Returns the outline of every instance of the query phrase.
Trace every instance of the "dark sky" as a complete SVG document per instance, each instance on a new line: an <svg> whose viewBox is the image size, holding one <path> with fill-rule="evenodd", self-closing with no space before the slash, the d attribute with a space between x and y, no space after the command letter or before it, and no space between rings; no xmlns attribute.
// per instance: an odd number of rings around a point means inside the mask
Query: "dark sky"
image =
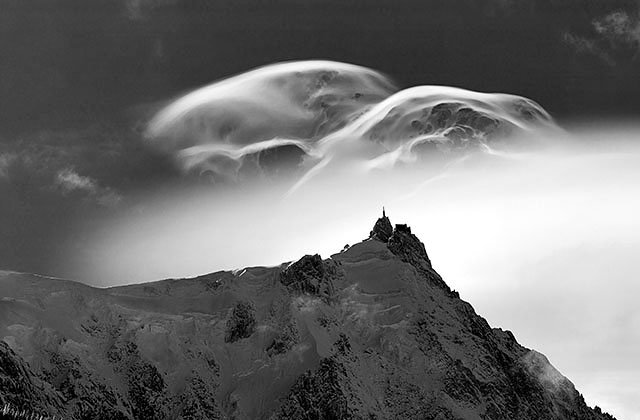
<svg viewBox="0 0 640 420"><path fill-rule="evenodd" d="M161 103L191 89L252 68L284 60L327 59L368 66L391 76L401 88L421 84L451 85L474 90L518 94L536 100L561 122L575 119L637 117L640 110L640 18L637 1L619 0L410 0L2 0L0 8L0 268L66 275L60 251L71 244L83 253L82 231L92 231L105 214L115 212L137 192L183 181L169 160L146 149L140 133L145 120Z"/></svg>
<svg viewBox="0 0 640 420"><path fill-rule="evenodd" d="M79 121L94 120L144 102L162 99L187 89L261 65L284 60L320 58L355 63L388 73L403 87L420 84L446 84L477 90L509 92L530 97L558 116L635 114L640 108L640 84L636 83L640 68L637 3L632 1L554 0L456 0L452 1L406 0L250 0L217 1L191 0L38 0L32 1L4 0L0 12L0 103L2 127L20 130ZM631 20L627 24L630 37L616 30L598 33L595 22L616 11L624 11Z"/></svg>

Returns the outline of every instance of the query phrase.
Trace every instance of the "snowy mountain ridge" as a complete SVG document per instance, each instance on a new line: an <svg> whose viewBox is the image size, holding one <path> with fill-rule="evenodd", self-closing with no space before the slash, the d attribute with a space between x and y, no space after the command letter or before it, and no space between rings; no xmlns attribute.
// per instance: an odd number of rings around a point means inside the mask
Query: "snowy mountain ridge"
<svg viewBox="0 0 640 420"><path fill-rule="evenodd" d="M393 225L385 214L376 223L368 239L326 259L310 254L295 262L275 267L252 267L241 270L217 272L190 279L176 279L105 289L98 289L68 281L12 272L0 273L0 403L33 410L40 414L75 419L529 419L613 419L610 415L588 407L572 383L551 365L544 355L520 346L511 332L491 328L433 269L424 246L407 225Z"/></svg>

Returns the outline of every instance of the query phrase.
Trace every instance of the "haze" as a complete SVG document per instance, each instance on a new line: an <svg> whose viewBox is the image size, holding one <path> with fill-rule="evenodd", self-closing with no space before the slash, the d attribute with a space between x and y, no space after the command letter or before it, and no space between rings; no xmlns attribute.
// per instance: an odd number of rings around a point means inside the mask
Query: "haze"
<svg viewBox="0 0 640 420"><path fill-rule="evenodd" d="M291 194L288 183L260 183L237 190L164 192L161 196L149 197L144 212L111 222L106 233L94 237L94 258L77 268L82 277L95 285L106 286L172 277L182 277L252 265L273 265L319 251L325 257L365 238L384 204L393 223L409 223L425 244L434 265L451 286L494 326L511 329L523 344L539 349L584 392L585 398L624 419L637 419L640 408L634 396L640 385L640 364L635 354L640 342L640 314L635 297L640 293L639 270L635 260L640 251L640 194L640 150L637 130L591 129L544 140L544 145L516 152L480 153L426 168L406 167L394 171L366 172L344 168L313 180Z"/></svg>

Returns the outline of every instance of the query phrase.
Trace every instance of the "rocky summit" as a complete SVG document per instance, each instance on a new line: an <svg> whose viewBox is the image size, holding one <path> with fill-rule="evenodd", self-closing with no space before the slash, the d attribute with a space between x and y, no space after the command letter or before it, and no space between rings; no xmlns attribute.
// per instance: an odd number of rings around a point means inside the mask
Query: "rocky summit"
<svg viewBox="0 0 640 420"><path fill-rule="evenodd" d="M610 420L614 417L586 405L580 393L542 354L519 345L511 332L493 328L450 288L434 270L423 245L407 225L395 225L383 214L368 239L326 259L314 254L277 267L253 267L230 272L223 271L189 279L175 279L99 290L76 282L14 272L0 272L0 407L8 406L38 415L70 419L375 419Z"/></svg>

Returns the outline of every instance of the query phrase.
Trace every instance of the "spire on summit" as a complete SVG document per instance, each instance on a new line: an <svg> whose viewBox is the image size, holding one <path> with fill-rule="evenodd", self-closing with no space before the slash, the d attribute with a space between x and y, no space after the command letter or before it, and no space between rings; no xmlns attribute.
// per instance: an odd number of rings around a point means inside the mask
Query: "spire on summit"
<svg viewBox="0 0 640 420"><path fill-rule="evenodd" d="M383 212L382 217L377 220L370 234L370 238L379 240L383 242L387 242L393 233L393 228L391 223L389 219L386 215L385 209L383 206Z"/></svg>

